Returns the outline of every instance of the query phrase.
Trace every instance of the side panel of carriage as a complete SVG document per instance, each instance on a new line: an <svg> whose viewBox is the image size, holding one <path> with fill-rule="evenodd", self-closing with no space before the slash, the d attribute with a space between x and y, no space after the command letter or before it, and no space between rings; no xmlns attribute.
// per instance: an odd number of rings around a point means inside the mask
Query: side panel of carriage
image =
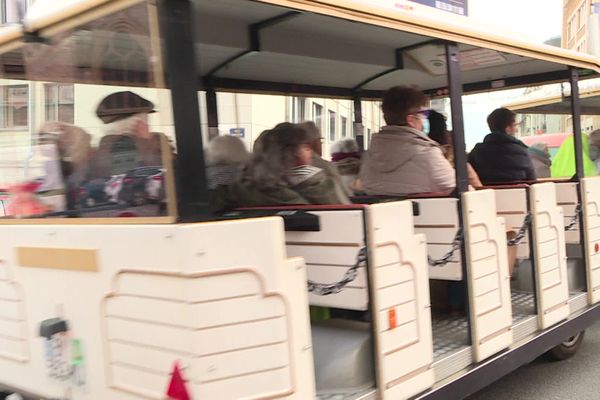
<svg viewBox="0 0 600 400"><path fill-rule="evenodd" d="M581 180L582 190L582 203L583 218L585 218L586 224L585 236L586 246L587 289L589 302L593 304L600 300L600 178L585 178Z"/></svg>
<svg viewBox="0 0 600 400"><path fill-rule="evenodd" d="M511 300L507 258L506 232L504 220L496 216L496 204L494 191L489 190L464 193L462 209L465 223L464 236L467 259L471 332L474 360L480 361L510 345L513 339L512 330L512 317Z"/></svg>
<svg viewBox="0 0 600 400"><path fill-rule="evenodd" d="M0 244L0 295L4 313L0 318L0 329L11 336L11 341L0 340L2 347L0 354L1 384L50 398L65 396L68 387L72 387L73 395L82 399L163 399L176 361L181 365L188 390L194 398L313 398L315 393L310 331L307 309L306 272L302 258L286 259L282 223L278 217L256 220L170 226L34 226L0 226L2 240ZM61 339L72 352L49 354L45 338L39 336L42 322L47 325L54 317L66 321ZM66 363L61 379L52 376L54 363Z"/></svg>

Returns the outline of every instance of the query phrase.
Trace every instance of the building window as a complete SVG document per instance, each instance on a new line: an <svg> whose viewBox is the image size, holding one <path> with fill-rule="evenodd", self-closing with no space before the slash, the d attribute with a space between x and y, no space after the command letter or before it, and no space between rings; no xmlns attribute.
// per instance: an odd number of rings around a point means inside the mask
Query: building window
<svg viewBox="0 0 600 400"><path fill-rule="evenodd" d="M74 124L74 94L73 90L74 86L71 84L44 84L45 96L45 121L59 121Z"/></svg>
<svg viewBox="0 0 600 400"><path fill-rule="evenodd" d="M17 23L21 22L24 17L27 10L27 0L0 0L0 24L4 24Z"/></svg>
<svg viewBox="0 0 600 400"><path fill-rule="evenodd" d="M0 86L0 114L3 118L0 118L0 129L14 129L18 128L23 129L28 129L28 117L29 85L12 85L8 86Z"/></svg>
<svg viewBox="0 0 600 400"><path fill-rule="evenodd" d="M289 104L289 110L288 121L294 122L296 123L301 122L306 120L306 109L305 111L306 99L303 97L291 97Z"/></svg>
<svg viewBox="0 0 600 400"><path fill-rule="evenodd" d="M317 103L313 103L312 106L312 119L313 121L319 129L320 130L322 130L322 119L323 107Z"/></svg>
<svg viewBox="0 0 600 400"><path fill-rule="evenodd" d="M333 111L329 110L329 138L330 142L334 142L336 139L336 113Z"/></svg>
<svg viewBox="0 0 600 400"><path fill-rule="evenodd" d="M346 137L347 135L347 118L343 116L341 116L341 125L340 123L341 131L341 135L342 137Z"/></svg>

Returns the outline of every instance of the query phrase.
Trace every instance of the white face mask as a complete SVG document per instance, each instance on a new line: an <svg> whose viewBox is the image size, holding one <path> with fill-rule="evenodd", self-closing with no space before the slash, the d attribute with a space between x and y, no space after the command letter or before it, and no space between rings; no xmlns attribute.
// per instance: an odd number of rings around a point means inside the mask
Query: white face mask
<svg viewBox="0 0 600 400"><path fill-rule="evenodd" d="M430 123L428 118L424 118L423 120L422 118L422 131L427 135L429 134L430 130Z"/></svg>

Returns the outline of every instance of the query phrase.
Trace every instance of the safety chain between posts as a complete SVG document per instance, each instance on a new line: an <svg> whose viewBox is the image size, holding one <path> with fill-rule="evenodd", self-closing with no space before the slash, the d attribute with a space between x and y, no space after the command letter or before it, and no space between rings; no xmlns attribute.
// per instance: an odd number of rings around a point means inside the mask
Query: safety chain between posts
<svg viewBox="0 0 600 400"><path fill-rule="evenodd" d="M526 234L531 222L531 213L528 213L524 219L522 226L519 229L515 238L507 240L507 245L510 246L515 246L519 244L525 238Z"/></svg>
<svg viewBox="0 0 600 400"><path fill-rule="evenodd" d="M430 256L428 254L428 264L433 267L437 267L444 266L449 263L455 252L459 250L461 246L463 237L462 232L462 228L459 228L457 231L455 236L453 240L451 250L442 257L436 260L435 260Z"/></svg>
<svg viewBox="0 0 600 400"><path fill-rule="evenodd" d="M348 269L340 281L329 284L317 283L308 279L308 290L309 292L319 296L325 296L339 293L350 283L355 280L358 274L358 268L365 265L367 258L367 250L365 246L359 250L355 264Z"/></svg>
<svg viewBox="0 0 600 400"><path fill-rule="evenodd" d="M581 204L577 204L576 208L575 209L575 214L572 218L570 222L565 226L565 231L568 231L573 229L576 224L577 224L579 219L579 215L581 211Z"/></svg>

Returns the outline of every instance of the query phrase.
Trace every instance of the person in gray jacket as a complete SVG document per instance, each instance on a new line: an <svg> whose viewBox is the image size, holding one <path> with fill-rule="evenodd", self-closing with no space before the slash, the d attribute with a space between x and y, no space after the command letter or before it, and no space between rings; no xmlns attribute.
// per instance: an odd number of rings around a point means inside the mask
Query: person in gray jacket
<svg viewBox="0 0 600 400"><path fill-rule="evenodd" d="M427 99L421 91L411 87L397 86L388 90L383 97L382 108L386 125L372 139L368 150L363 156L363 161L360 172L360 179L363 189L367 194L380 195L404 195L417 193L450 192L455 188L455 171L445 157L439 144L427 137L424 131L429 111L425 106Z"/></svg>

